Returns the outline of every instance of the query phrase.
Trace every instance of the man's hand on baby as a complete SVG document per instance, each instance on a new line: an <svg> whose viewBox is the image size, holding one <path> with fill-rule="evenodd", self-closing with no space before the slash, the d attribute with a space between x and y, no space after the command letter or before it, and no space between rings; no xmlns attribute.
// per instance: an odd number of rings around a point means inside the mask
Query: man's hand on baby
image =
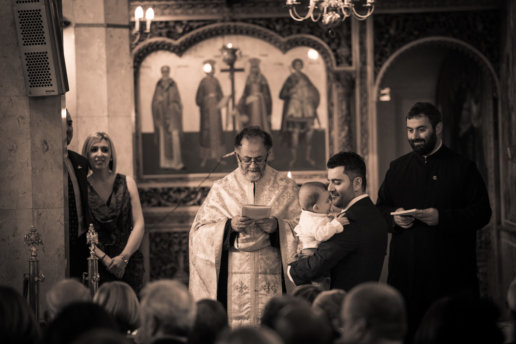
<svg viewBox="0 0 516 344"><path fill-rule="evenodd" d="M344 215L339 215L341 214L337 215L335 219L343 226L351 224L350 223L349 219Z"/></svg>

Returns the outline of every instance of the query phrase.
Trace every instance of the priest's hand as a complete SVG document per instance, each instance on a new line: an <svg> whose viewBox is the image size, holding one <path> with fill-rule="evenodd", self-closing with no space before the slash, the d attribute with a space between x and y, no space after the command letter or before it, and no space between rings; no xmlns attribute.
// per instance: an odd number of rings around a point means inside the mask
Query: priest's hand
<svg viewBox="0 0 516 344"><path fill-rule="evenodd" d="M415 219L413 216L401 215L394 215L393 217L396 224L402 228L407 229L412 227L414 223ZM406 209L402 208L399 208L395 210L398 211L402 211Z"/></svg>
<svg viewBox="0 0 516 344"><path fill-rule="evenodd" d="M439 213L437 209L435 208L427 208L425 209L417 210L417 211L414 215L415 218L424 223L430 226L434 226L438 224L439 222Z"/></svg>
<svg viewBox="0 0 516 344"><path fill-rule="evenodd" d="M236 216L231 219L231 225L232 229L236 232L241 232L245 233L247 228L247 227L251 225L253 221L251 218L244 216Z"/></svg>
<svg viewBox="0 0 516 344"><path fill-rule="evenodd" d="M257 220L255 220L255 224L260 227L263 231L270 234L270 233L274 233L278 228L278 222L276 218L274 217L268 217L270 218L265 218Z"/></svg>

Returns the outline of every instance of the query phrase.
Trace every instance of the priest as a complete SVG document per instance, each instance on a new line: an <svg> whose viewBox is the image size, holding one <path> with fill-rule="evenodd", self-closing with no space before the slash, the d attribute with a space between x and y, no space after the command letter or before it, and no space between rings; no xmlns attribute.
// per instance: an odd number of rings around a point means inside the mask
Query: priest
<svg viewBox="0 0 516 344"><path fill-rule="evenodd" d="M191 227L189 239L190 278L189 283L190 291L197 300L204 298L217 299L227 307L228 315L231 326L258 325L264 306L270 298L284 293L293 286L285 277L286 268L295 258L297 244L293 231L301 212L298 201L298 188L295 182L266 163L273 145L270 135L260 128L252 126L244 129L235 137L235 154L238 161L238 168L220 180L216 181L198 212ZM270 216L257 219L242 215L242 206L250 204L270 207Z"/></svg>

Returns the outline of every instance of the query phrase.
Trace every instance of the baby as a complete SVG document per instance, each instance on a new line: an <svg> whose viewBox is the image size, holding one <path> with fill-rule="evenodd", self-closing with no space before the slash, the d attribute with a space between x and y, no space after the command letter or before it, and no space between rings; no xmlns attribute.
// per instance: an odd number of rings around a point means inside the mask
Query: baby
<svg viewBox="0 0 516 344"><path fill-rule="evenodd" d="M319 182L306 182L301 187L299 193L299 201L302 211L298 225L294 229L295 232L299 239L301 257L314 254L320 242L330 239L335 234L344 231L344 225L349 224L348 218L342 216L338 216L333 219L329 214L331 207L330 195L323 183ZM318 285L325 290L329 288L329 277L324 277L320 280L311 282Z"/></svg>

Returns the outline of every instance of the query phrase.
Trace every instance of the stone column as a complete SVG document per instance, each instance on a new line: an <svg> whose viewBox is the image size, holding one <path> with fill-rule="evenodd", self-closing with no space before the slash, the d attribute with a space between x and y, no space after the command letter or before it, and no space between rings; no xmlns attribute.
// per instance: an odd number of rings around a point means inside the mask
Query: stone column
<svg viewBox="0 0 516 344"><path fill-rule="evenodd" d="M41 308L45 308L44 296L49 287L57 281L65 277L66 267L64 217L65 178L63 164L63 157L65 146L61 114L61 96L31 97L27 96L23 74L23 66L18 43L12 1L6 1L0 8L0 16L2 24L0 39L3 43L2 52L0 56L0 129L0 281L22 292L24 273L28 273L28 262L30 252L24 241L24 236L33 225L37 228L43 242L43 247L39 249L40 270L46 277L40 288L40 300Z"/></svg>
<svg viewBox="0 0 516 344"><path fill-rule="evenodd" d="M129 38L129 9L127 0L73 0L73 16L71 20L75 31L76 109L77 113L73 114L75 130L74 139L76 145L81 149L86 137L94 131L104 131L110 134L116 146L119 172L124 174L133 175L134 94L132 61ZM68 7L71 1L66 0Z"/></svg>

